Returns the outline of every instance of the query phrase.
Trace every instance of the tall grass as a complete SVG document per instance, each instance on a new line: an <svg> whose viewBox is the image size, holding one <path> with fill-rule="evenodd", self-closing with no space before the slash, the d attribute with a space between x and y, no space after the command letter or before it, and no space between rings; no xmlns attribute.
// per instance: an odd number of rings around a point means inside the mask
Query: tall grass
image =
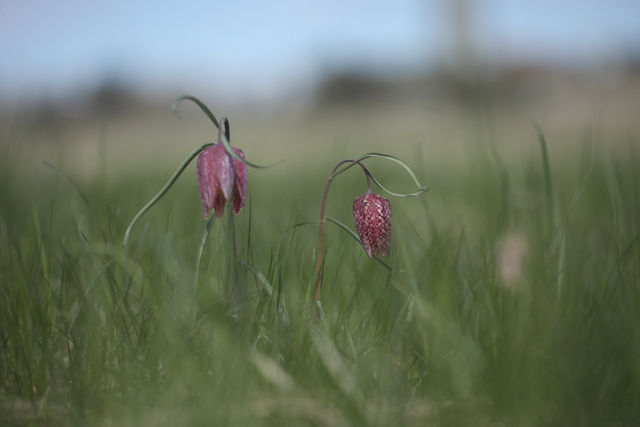
<svg viewBox="0 0 640 427"><path fill-rule="evenodd" d="M194 174L185 176L137 225L126 248L119 245L131 217L164 183L171 173L139 171L134 174L86 179L43 164L13 134L2 146L0 177L0 425L506 425L630 425L640 419L640 184L638 147L616 148L588 143L565 158L555 159L543 140L508 162L489 150L456 164L416 156L408 161L432 191L416 199L393 199L393 234L389 263L398 273L370 260L354 239L329 221L325 227L323 305L330 330L316 326L313 308L317 219L322 187L333 161L320 162L299 176L281 176L277 168L266 172L250 172L247 208L237 220L239 264L234 264L229 212L210 229L194 291L197 250L204 227ZM333 184L326 213L351 226L350 204L364 189L360 181L342 176ZM237 267L244 290L237 313L233 308L232 288ZM377 177L385 182L394 181L394 168L383 166Z"/></svg>

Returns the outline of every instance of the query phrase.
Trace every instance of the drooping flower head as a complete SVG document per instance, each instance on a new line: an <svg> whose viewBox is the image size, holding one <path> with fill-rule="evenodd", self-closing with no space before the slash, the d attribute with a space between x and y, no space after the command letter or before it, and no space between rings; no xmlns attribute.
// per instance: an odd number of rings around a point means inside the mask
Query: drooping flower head
<svg viewBox="0 0 640 427"><path fill-rule="evenodd" d="M221 139L221 129L224 123L228 127L226 117L220 120L218 142L202 151L197 161L197 174L200 193L205 219L208 219L209 211L213 208L218 219L222 218L225 205L230 201L234 214L238 216L245 206L245 199L247 179L247 170L246 165L232 157L226 150ZM240 149L232 147L233 151L244 160L244 153Z"/></svg>
<svg viewBox="0 0 640 427"><path fill-rule="evenodd" d="M363 246L367 254L371 259L376 258L379 252L384 257L388 257L391 237L391 218L392 214L390 204L388 200L374 193L368 192L357 198L353 204L353 211L356 228Z"/></svg>

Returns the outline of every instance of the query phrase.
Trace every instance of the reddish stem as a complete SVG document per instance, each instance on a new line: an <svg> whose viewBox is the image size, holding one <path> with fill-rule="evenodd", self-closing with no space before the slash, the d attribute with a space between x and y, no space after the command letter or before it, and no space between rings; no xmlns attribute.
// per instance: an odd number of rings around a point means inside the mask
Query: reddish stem
<svg viewBox="0 0 640 427"><path fill-rule="evenodd" d="M318 245L317 272L316 289L315 300L320 302L322 278L322 246L324 222L324 216L327 198L330 185L334 177L348 168L347 167L337 171L338 167L347 162L358 163L364 170L367 180L367 191L370 192L370 174L365 164L355 159L344 159L336 164L331 171L328 178L325 186L321 204L319 222ZM317 309L316 307L316 322L318 322Z"/></svg>

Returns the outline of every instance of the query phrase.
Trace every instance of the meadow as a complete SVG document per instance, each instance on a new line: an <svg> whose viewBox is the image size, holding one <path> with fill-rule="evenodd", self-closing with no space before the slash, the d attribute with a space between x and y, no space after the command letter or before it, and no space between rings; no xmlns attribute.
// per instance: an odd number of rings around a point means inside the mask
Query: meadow
<svg viewBox="0 0 640 427"><path fill-rule="evenodd" d="M640 419L640 155L637 124L608 126L596 116L585 115L570 126L560 126L552 113L539 118L540 135L528 117L510 111L422 110L348 110L301 117L230 114L208 102L215 115L228 115L232 126L232 145L242 148L248 160L260 164L284 163L266 170L249 169L246 209L235 220L238 262L234 258L230 210L211 227L198 268L196 260L205 227L193 162L166 195L133 228L128 246L122 247L124 233L134 215L158 192L187 155L202 143L215 142L216 129L196 108L184 106L182 121L168 111L158 117L120 117L67 126L39 127L18 117L3 125L0 159L0 425L164 426L175 425L307 425L311 426L388 425L635 425ZM331 167L344 157L357 157L369 152L382 152L402 158L431 191L414 198L396 198L373 186L373 191L391 200L394 227L388 266L369 259L353 236L331 222L325 224L322 303L328 327L316 323L314 305L318 218L323 188ZM353 230L352 202L367 189L361 171L354 167L333 181L325 213ZM386 187L399 193L416 191L405 169L382 159L371 159L366 165ZM235 304L233 287L242 290Z"/></svg>

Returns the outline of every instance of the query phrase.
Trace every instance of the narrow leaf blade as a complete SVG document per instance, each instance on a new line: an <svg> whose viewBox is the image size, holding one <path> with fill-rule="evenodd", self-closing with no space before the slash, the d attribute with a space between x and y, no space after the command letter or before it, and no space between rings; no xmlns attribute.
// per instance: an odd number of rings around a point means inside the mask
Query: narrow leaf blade
<svg viewBox="0 0 640 427"><path fill-rule="evenodd" d="M330 217L325 217L325 219L337 225L345 231L352 237L361 245L362 245L361 241L358 235L346 225L335 219ZM386 268L392 272L403 272L406 270L396 270L392 267L385 261L379 257L374 258L379 262Z"/></svg>
<svg viewBox="0 0 640 427"><path fill-rule="evenodd" d="M143 214L145 213L166 194L171 187L194 158L207 147L214 144L208 143L202 145L193 151L184 161L165 185L156 196L155 196L140 210L132 220L125 233L123 241L123 246L126 246L131 231L133 227Z"/></svg>
<svg viewBox="0 0 640 427"><path fill-rule="evenodd" d="M193 96L189 95L182 95L175 100L172 104L171 108L174 114L181 117L180 113L178 112L177 107L180 102L184 100L189 100L197 104L201 109L209 118L214 124L218 129L219 123L213 114L205 104L197 98Z"/></svg>
<svg viewBox="0 0 640 427"><path fill-rule="evenodd" d="M249 263L242 260L238 262L248 268L250 272L254 275L263 286L268 295L273 298L277 298L278 294L274 292L273 287L266 278L256 267ZM281 298L279 301L276 301L277 310L283 321L286 327L290 327L291 321L284 302Z"/></svg>

